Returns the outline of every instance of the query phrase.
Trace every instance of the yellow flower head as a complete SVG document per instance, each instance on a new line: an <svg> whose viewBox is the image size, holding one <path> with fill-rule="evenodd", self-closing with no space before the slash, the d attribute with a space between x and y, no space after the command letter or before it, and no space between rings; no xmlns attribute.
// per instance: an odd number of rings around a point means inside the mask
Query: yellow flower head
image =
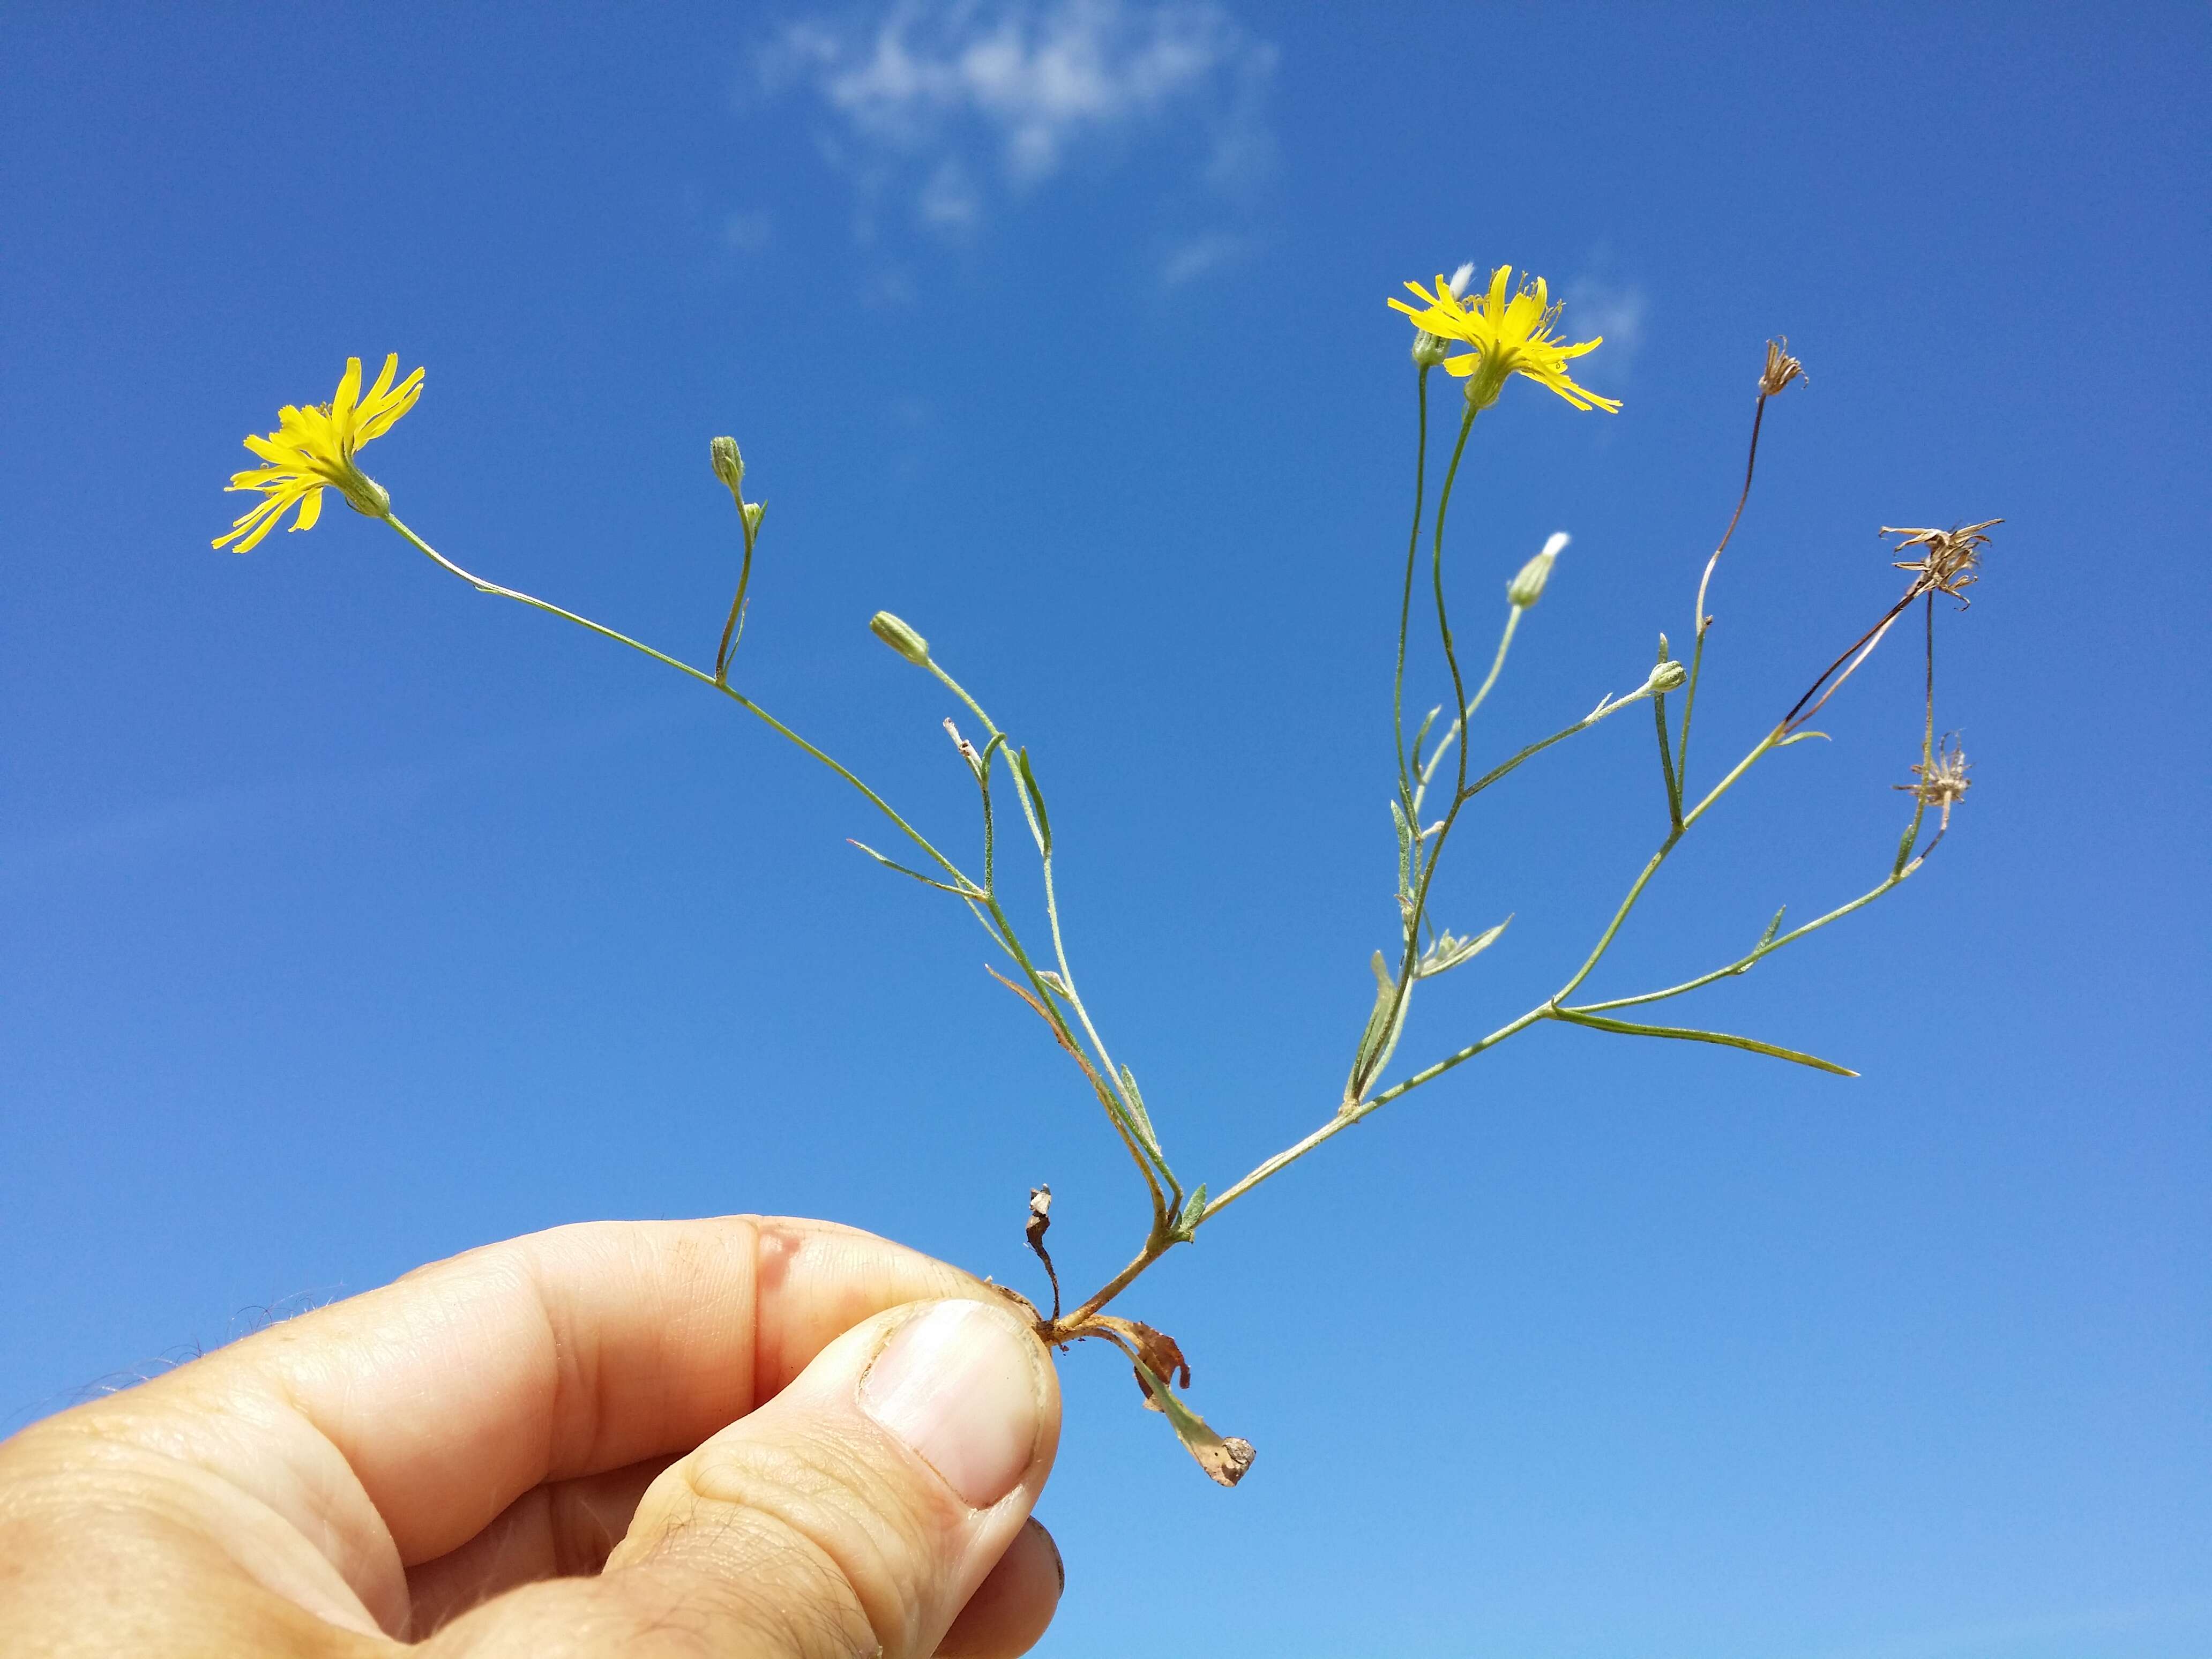
<svg viewBox="0 0 2212 1659"><path fill-rule="evenodd" d="M264 499L236 520L232 533L212 543L216 549L236 542L236 552L248 551L268 534L286 508L299 504L292 531L309 529L319 520L323 488L337 488L358 512L379 517L389 510L389 495L355 465L358 447L384 434L416 403L424 374L421 368L394 386L398 357L392 354L365 397L361 395L362 361L350 358L331 402L308 408L283 407L278 430L264 437L248 435L243 444L269 465L234 474L228 490L263 492Z"/></svg>
<svg viewBox="0 0 2212 1659"><path fill-rule="evenodd" d="M1508 377L1518 373L1550 389L1577 409L1618 411L1620 401L1601 397L1577 385L1564 369L1567 360L1586 354L1602 343L1602 337L1571 345L1554 340L1551 333L1563 307L1550 303L1545 280L1534 277L1510 293L1512 266L1496 269L1487 291L1468 301L1457 296L1440 276L1433 295L1415 282L1404 285L1424 303L1419 309L1395 297L1387 302L1409 318L1419 330L1474 347L1472 353L1446 359L1443 366L1454 375L1468 380L1467 396L1471 407L1480 410L1494 403Z"/></svg>

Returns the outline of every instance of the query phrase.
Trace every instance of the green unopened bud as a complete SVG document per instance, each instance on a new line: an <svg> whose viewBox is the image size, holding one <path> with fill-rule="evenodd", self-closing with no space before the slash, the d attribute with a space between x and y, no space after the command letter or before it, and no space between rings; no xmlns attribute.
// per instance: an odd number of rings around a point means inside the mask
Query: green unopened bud
<svg viewBox="0 0 2212 1659"><path fill-rule="evenodd" d="M930 660L927 641L905 622L888 611L879 611L870 620L870 629L881 640L908 661L917 665L927 665Z"/></svg>
<svg viewBox="0 0 2212 1659"><path fill-rule="evenodd" d="M1558 555L1570 543L1571 538L1566 532L1554 532L1547 540L1541 550L1526 563L1508 585L1508 602L1516 608L1525 609L1536 603L1545 589L1552 567Z"/></svg>
<svg viewBox="0 0 2212 1659"><path fill-rule="evenodd" d="M748 537L757 535L759 526L764 513L764 502L741 503L740 509Z"/></svg>
<svg viewBox="0 0 2212 1659"><path fill-rule="evenodd" d="M1686 683L1688 677L1687 666L1679 661L1666 659L1656 664L1647 679L1647 690L1655 694L1665 693L1680 688Z"/></svg>
<svg viewBox="0 0 2212 1659"><path fill-rule="evenodd" d="M713 469L716 476L729 489L741 511L744 506L741 492L744 471L744 464L735 440L728 436L716 436L711 441L710 452Z"/></svg>
<svg viewBox="0 0 2212 1659"><path fill-rule="evenodd" d="M1412 362L1419 368L1431 368L1441 364L1447 356L1449 343L1443 337L1423 330L1416 329L1411 350Z"/></svg>

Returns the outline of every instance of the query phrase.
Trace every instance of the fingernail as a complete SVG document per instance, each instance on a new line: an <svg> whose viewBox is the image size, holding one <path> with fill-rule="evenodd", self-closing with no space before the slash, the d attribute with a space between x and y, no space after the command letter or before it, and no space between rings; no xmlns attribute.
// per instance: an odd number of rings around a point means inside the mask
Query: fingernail
<svg viewBox="0 0 2212 1659"><path fill-rule="evenodd" d="M988 1508L1013 1490L1034 1459L1040 1422L1040 1388L1033 1342L1009 1317L980 1303L957 1299L941 1304L908 1321L897 1331L863 1380L860 1395L864 1407L875 1419L922 1456L970 1507Z"/></svg>

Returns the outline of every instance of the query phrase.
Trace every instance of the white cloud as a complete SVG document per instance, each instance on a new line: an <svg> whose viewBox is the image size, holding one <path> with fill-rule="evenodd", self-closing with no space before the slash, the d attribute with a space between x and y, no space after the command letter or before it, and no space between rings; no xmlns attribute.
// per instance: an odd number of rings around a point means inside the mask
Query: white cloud
<svg viewBox="0 0 2212 1659"><path fill-rule="evenodd" d="M1198 236L1172 249L1162 263L1161 281L1164 287L1176 288L1196 278L1231 260L1244 250L1242 238L1217 233Z"/></svg>
<svg viewBox="0 0 2212 1659"><path fill-rule="evenodd" d="M917 214L924 224L943 230L963 230L973 226L981 216L981 199L967 170L956 157L948 156L940 161L922 188L916 204Z"/></svg>
<svg viewBox="0 0 2212 1659"><path fill-rule="evenodd" d="M1141 133L1176 130L1197 137L1201 155L1185 172L1218 191L1244 190L1270 166L1273 146L1261 109L1277 52L1206 0L1133 5L1122 0L897 0L888 9L792 23L760 59L763 88L772 93L798 86L813 95L833 118L823 154L855 179L864 200L863 235L870 234L878 198L902 199L922 224L940 231L964 232L982 218L990 180L1012 195L1032 191L1080 163L1094 165Z"/></svg>
<svg viewBox="0 0 2212 1659"><path fill-rule="evenodd" d="M1575 340L1602 337L1605 342L1605 358L1619 374L1626 374L1643 341L1648 304L1644 289L1632 283L1616 285L1583 276L1570 284L1565 293L1561 331Z"/></svg>

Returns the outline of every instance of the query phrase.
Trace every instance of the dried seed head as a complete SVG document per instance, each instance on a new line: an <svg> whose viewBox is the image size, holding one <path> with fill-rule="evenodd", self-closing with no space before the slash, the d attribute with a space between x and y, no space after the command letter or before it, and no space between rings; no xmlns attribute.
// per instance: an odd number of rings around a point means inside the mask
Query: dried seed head
<svg viewBox="0 0 2212 1659"><path fill-rule="evenodd" d="M1778 341L1771 339L1767 342L1765 363L1759 380L1759 390L1762 397L1771 397L1783 390L1794 380L1804 378L1801 361L1787 353L1788 342L1785 337Z"/></svg>
<svg viewBox="0 0 2212 1659"><path fill-rule="evenodd" d="M1895 568L1915 574L1910 597L1939 591L1960 599L1962 609L1968 604L1962 591L1977 581L1980 551L1990 540L1984 532L2004 521L2001 519L1945 530L1882 527L1879 533L1903 537L1894 550L1903 551L1917 546L1926 550L1921 560L1895 562Z"/></svg>
<svg viewBox="0 0 2212 1659"><path fill-rule="evenodd" d="M1916 781L1893 787L1913 793L1923 807L1935 807L1940 811L1939 830L1947 830L1950 810L1962 800L1971 784L1967 774L1971 767L1954 733L1948 733L1931 757L1911 767Z"/></svg>

